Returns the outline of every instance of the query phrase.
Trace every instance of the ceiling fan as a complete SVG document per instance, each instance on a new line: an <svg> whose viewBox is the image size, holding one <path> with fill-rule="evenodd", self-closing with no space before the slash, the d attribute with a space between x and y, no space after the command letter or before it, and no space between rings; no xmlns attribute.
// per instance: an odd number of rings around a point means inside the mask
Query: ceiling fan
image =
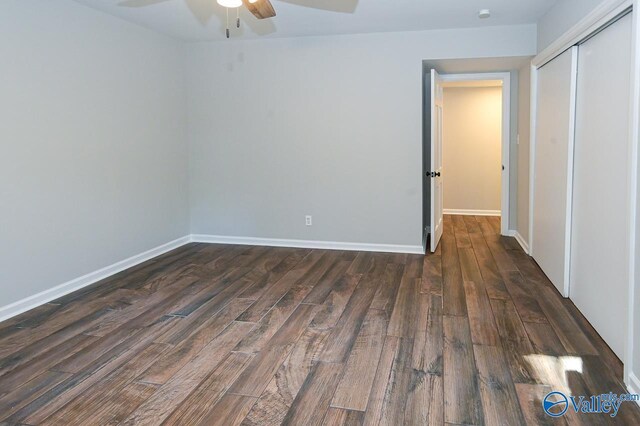
<svg viewBox="0 0 640 426"><path fill-rule="evenodd" d="M269 0L184 0L195 15L207 9L209 11L216 3L226 8L227 25L226 26L226 37L230 38L229 21L229 10L236 9L236 27L240 29L240 21L239 10L242 5L253 14L259 20L275 17L277 13ZM339 12L353 13L359 0L281 0L286 2L302 6ZM137 8L165 2L173 0L121 0L118 4L119 6ZM208 16L204 20L196 16L204 25L212 13L203 13Z"/></svg>
<svg viewBox="0 0 640 426"><path fill-rule="evenodd" d="M236 23L236 27L240 29L240 21L238 8L243 5L258 19L264 19L276 16L275 10L269 0L216 0L218 4L219 4L227 9L227 20L226 37L230 38L230 32L228 22L228 13L229 9L237 9Z"/></svg>

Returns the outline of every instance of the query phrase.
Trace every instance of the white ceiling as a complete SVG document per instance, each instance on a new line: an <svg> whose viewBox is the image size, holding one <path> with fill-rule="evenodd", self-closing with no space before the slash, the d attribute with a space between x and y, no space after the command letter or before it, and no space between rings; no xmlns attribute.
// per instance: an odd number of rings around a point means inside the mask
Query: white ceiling
<svg viewBox="0 0 640 426"><path fill-rule="evenodd" d="M231 10L230 17L232 39L237 39L361 33L489 26L535 23L557 0L312 0L271 0L278 16L264 20L257 20L244 7L240 7L241 29L235 29L235 10ZM176 38L187 41L224 40L225 17L226 10L214 0L72 0L77 2ZM491 18L482 20L477 17L478 10L488 8L492 13Z"/></svg>

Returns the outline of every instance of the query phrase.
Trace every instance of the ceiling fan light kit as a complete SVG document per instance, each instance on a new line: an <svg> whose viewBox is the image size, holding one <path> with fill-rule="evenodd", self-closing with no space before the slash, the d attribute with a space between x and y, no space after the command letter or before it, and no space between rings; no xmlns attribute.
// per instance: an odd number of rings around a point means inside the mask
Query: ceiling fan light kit
<svg viewBox="0 0 640 426"><path fill-rule="evenodd" d="M229 9L236 9L236 27L240 29L239 7L244 4L251 13L258 19L263 19L272 17L276 15L275 11L269 0L216 0L218 4L226 8L226 38L230 39L229 18Z"/></svg>
<svg viewBox="0 0 640 426"><path fill-rule="evenodd" d="M217 3L222 6L228 8L236 8L240 7L243 3L242 4L242 0L217 0Z"/></svg>

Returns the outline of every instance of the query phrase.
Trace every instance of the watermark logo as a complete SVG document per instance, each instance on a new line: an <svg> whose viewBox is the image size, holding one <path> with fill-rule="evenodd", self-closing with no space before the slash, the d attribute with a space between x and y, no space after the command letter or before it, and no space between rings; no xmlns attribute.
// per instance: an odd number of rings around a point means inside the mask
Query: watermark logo
<svg viewBox="0 0 640 426"><path fill-rule="evenodd" d="M632 401L640 401L640 395L636 394L616 394L612 392L604 394L589 396L568 396L561 392L554 391L547 394L542 401L543 408L546 414L552 417L562 417L570 408L578 414L607 414L611 417L617 416L620 407L623 402Z"/></svg>
<svg viewBox="0 0 640 426"><path fill-rule="evenodd" d="M565 414L569 407L569 401L565 394L555 391L546 395L543 401L543 409L549 416L554 417L559 417Z"/></svg>

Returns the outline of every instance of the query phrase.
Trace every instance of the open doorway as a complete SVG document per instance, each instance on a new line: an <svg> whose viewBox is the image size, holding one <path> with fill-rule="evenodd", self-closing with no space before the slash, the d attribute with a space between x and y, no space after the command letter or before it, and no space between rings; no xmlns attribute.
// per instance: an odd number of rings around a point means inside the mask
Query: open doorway
<svg viewBox="0 0 640 426"><path fill-rule="evenodd" d="M427 235L429 235L429 249L435 252L442 232L442 214L495 216L500 218L502 235L508 235L509 209L510 73L440 74L432 69L428 93L430 100L429 114L425 116L425 133L430 136L429 146L425 148L425 200L428 205L429 217L425 219L425 252L427 248Z"/></svg>
<svg viewBox="0 0 640 426"><path fill-rule="evenodd" d="M443 196L443 214L485 216L501 216L503 211L509 207L507 202L503 208L502 185L502 164L503 80L465 80L447 81L443 75L443 169L448 171Z"/></svg>

